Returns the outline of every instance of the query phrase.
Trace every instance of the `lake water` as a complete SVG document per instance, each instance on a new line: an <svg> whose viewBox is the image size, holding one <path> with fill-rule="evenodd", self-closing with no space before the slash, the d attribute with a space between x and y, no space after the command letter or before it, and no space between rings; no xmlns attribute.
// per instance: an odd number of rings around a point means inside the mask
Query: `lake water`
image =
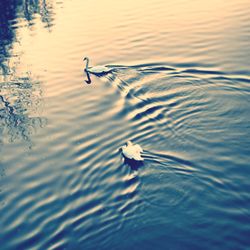
<svg viewBox="0 0 250 250"><path fill-rule="evenodd" d="M125 1L103 0L53 0L11 0L0 2L0 240L1 250L18 249L130 249L250 249L250 24L250 0L209 1L167 0L129 0ZM129 140L140 144L144 151L142 163L125 161L119 149ZM103 76L88 75L84 72L85 64L82 59L89 56L91 65L107 65L112 68L112 72Z"/></svg>

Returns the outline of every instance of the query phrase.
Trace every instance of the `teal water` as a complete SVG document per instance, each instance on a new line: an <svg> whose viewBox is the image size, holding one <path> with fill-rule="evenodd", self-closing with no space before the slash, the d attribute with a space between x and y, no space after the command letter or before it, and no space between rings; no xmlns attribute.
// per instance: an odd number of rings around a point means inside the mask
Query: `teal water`
<svg viewBox="0 0 250 250"><path fill-rule="evenodd" d="M72 0L68 1L11 0L0 2L0 235L1 249L180 249L250 249L250 196L249 192L250 160L250 2L245 0L231 1L173 1L153 0L117 2L113 0L95 1ZM136 163L124 160L120 148L129 140L139 143L144 150L144 163ZM110 74L98 76L84 72L85 63L81 60L86 56L90 57L90 65L106 65L113 69Z"/></svg>

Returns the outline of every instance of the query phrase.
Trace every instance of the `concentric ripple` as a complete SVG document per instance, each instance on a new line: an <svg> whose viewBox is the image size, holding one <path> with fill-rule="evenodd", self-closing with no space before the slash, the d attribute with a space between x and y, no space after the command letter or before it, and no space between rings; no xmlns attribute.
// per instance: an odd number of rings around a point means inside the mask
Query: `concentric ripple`
<svg viewBox="0 0 250 250"><path fill-rule="evenodd" d="M250 98L250 75L249 66L250 28L249 1L244 0L230 1L165 1L161 0L149 1L84 1L80 0L64 1L1 1L0 6L0 238L1 249L101 249L245 249L249 248L250 216L249 174L250 122L249 108ZM129 140L139 143L143 149L144 161L139 163L123 159L120 148ZM112 68L111 73L102 76L86 75L82 59L86 56L90 57L90 66L103 65Z"/></svg>

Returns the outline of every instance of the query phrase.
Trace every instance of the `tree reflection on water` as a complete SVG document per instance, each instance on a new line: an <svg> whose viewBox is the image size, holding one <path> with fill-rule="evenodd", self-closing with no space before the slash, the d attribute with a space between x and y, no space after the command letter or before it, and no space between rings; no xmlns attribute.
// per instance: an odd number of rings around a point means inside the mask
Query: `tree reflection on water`
<svg viewBox="0 0 250 250"><path fill-rule="evenodd" d="M21 20L26 20L27 27L34 25L33 19L38 16L40 16L41 22L45 23L44 27L48 29L53 26L53 10L52 5L49 1L43 0L1 0L0 3L0 67L2 71L2 74L8 74L8 67L6 61L11 57L11 53L10 53L13 43L18 41L16 37L16 31L18 28L18 21L19 23L21 18Z"/></svg>
<svg viewBox="0 0 250 250"><path fill-rule="evenodd" d="M28 28L34 25L34 18L39 16L44 25L45 28L49 29L52 25L53 17L52 6L47 0L1 0L0 3L0 145L8 142L12 142L22 140L30 141L30 137L39 127L43 127L46 123L46 119L39 116L41 110L42 96L42 91L41 84L33 79L32 80L31 74L24 73L25 77L21 77L16 74L15 66L9 62L19 55L14 55L13 48L13 44L19 42L16 34L20 20L25 20Z"/></svg>
<svg viewBox="0 0 250 250"><path fill-rule="evenodd" d="M41 88L39 83L33 83L29 77L24 79L19 79L16 81L6 82L1 84L0 93L0 136L2 143L11 142L23 139L30 142L30 137L37 129L46 126L46 119L36 115L40 113L42 101L41 94Z"/></svg>

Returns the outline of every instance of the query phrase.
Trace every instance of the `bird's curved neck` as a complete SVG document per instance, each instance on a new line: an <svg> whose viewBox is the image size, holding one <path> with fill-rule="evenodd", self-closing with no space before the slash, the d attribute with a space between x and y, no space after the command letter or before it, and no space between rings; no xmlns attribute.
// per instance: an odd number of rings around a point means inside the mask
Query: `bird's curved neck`
<svg viewBox="0 0 250 250"><path fill-rule="evenodd" d="M86 58L86 65L85 69L88 70L89 64L89 58Z"/></svg>

